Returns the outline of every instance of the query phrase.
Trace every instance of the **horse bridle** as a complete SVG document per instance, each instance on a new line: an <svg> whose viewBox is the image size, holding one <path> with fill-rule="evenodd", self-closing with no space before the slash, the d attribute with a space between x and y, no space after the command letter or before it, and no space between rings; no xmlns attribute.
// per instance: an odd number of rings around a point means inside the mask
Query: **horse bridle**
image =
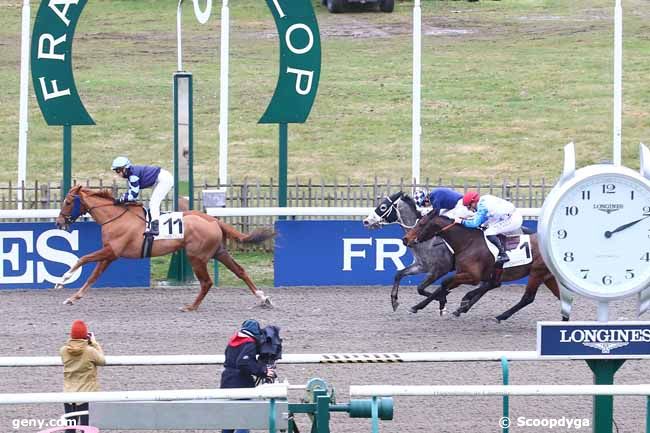
<svg viewBox="0 0 650 433"><path fill-rule="evenodd" d="M403 222L399 208L396 205L397 201L401 199L401 196L393 201L389 196L385 197L390 203L387 209L383 214L379 215L380 219L379 225L387 225L398 224L404 228L410 229L414 228L417 223L417 220L411 227ZM385 222L384 219L388 214L394 209L397 214L397 220L394 222Z"/></svg>
<svg viewBox="0 0 650 433"><path fill-rule="evenodd" d="M98 208L110 206L114 206L114 204L112 203L103 204L91 207L86 209L85 212L82 212L82 205L80 196L76 193L73 197L73 205L70 214L67 214L62 211L61 210L60 214L64 219L66 225L71 225L82 215L86 213L91 213L91 211ZM124 207L124 211L115 217L104 222L99 225L102 226L114 221L118 219L122 216L129 211L128 207ZM145 219L139 216L140 219Z"/></svg>
<svg viewBox="0 0 650 433"><path fill-rule="evenodd" d="M73 203L71 213L67 214L62 211L61 210L60 214L64 219L66 225L70 225L74 223L79 217L89 211L83 212L81 210L82 206L80 196L76 193L73 197Z"/></svg>

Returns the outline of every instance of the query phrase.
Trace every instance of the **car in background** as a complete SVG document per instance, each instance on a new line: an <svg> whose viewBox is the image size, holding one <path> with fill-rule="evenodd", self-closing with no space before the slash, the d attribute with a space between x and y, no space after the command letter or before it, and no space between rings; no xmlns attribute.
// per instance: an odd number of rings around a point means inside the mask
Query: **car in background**
<svg viewBox="0 0 650 433"><path fill-rule="evenodd" d="M384 12L393 12L394 8L394 4L395 0L322 0L322 4L326 6L329 12L334 13L342 13L349 2L350 3L355 3L370 4L375 3L379 5L379 9Z"/></svg>

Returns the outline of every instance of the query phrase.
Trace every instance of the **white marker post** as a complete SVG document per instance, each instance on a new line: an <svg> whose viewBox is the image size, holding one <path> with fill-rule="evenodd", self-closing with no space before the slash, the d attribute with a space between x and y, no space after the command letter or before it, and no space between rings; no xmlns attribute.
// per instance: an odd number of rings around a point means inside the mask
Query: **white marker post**
<svg viewBox="0 0 650 433"><path fill-rule="evenodd" d="M223 0L221 12L221 36L220 59L220 104L219 127L219 183L221 184L220 191L226 192L228 159L228 120L229 98L229 14L229 4L228 0Z"/></svg>
<svg viewBox="0 0 650 433"><path fill-rule="evenodd" d="M421 32L421 11L420 0L415 0L413 11L413 64L412 103L412 182L419 184L420 180L421 129L421 41L422 37Z"/></svg>
<svg viewBox="0 0 650 433"><path fill-rule="evenodd" d="M622 118L622 9L621 0L616 0L615 12L614 49L614 76L613 127L613 157L614 165L621 166L621 162Z"/></svg>
<svg viewBox="0 0 650 433"><path fill-rule="evenodd" d="M19 114L19 129L18 152L17 206L21 211L23 208L23 186L26 179L28 120L28 84L30 49L30 5L29 0L24 0L22 10L21 50L20 89Z"/></svg>

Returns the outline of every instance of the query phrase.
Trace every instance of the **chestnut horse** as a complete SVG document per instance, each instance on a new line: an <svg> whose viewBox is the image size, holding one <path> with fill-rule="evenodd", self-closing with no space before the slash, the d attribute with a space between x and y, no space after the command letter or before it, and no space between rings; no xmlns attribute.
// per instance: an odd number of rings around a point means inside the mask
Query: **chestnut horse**
<svg viewBox="0 0 650 433"><path fill-rule="evenodd" d="M142 205L115 205L111 192L94 190L78 185L70 189L63 202L60 213L56 220L57 228L66 230L81 215L89 213L101 227L103 248L82 257L64 274L62 282L56 285L61 288L78 268L89 262L97 262L95 269L81 288L63 303L70 304L82 298L108 265L119 257L132 258L140 258L143 246L145 225L144 213ZM270 238L275 234L269 229L259 229L249 234L242 234L233 227L200 211L185 211L183 215L183 239L160 239L153 242L150 256L162 256L184 248L187 254L195 275L200 283L200 291L193 303L183 306L181 311L192 311L197 309L213 284L208 271L207 264L212 257L221 262L247 285L251 292L261 300L263 306L271 306L270 300L262 291L258 290L246 272L230 255L225 247L226 236L243 243L258 243Z"/></svg>
<svg viewBox="0 0 650 433"><path fill-rule="evenodd" d="M462 284L476 285L483 282L480 287L467 293L463 299L460 308L453 314L457 316L468 311L485 293L493 288L490 282L494 267L495 259L486 244L483 232L478 229L467 228L446 217L435 215L435 212L431 212L417 222L415 227L407 232L403 240L406 245L410 246L416 243L425 241L435 236L440 236L448 243L455 252L456 274L442 281L441 287L446 293ZM495 318L499 321L508 319L511 315L533 302L540 285L544 283L559 300L560 295L557 281L545 264L540 252L536 235L532 233L530 240L532 262L526 265L508 267L503 270L502 281L514 281L528 276L528 281L524 294L519 303Z"/></svg>

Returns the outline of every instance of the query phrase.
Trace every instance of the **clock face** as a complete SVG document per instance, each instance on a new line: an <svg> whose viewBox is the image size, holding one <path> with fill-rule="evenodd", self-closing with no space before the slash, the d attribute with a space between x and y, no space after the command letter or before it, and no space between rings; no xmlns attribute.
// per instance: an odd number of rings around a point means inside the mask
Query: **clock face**
<svg viewBox="0 0 650 433"><path fill-rule="evenodd" d="M590 175L578 181L561 194L551 213L545 232L547 252L561 281L577 292L597 298L615 298L625 296L647 287L650 282L650 184L633 176L615 172Z"/></svg>

